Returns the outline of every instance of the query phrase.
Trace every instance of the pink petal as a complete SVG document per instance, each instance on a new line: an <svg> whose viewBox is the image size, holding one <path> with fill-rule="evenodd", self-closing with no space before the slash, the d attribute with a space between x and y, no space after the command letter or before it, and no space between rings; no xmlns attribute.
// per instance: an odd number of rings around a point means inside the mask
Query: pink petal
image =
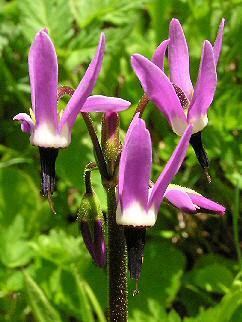
<svg viewBox="0 0 242 322"><path fill-rule="evenodd" d="M95 85L100 72L104 55L105 47L105 35L102 33L100 37L98 48L95 56L91 62L85 74L70 100L69 101L61 119L59 127L60 131L63 126L67 123L70 129L72 128L79 113L86 100L90 96Z"/></svg>
<svg viewBox="0 0 242 322"><path fill-rule="evenodd" d="M139 113L136 113L130 125L126 134L124 143L121 156L119 167L119 186L118 184L119 189L119 193L120 197L122 194L124 183L125 185L124 178L126 162L126 158L128 149L125 148L128 144L129 139L133 130L139 121Z"/></svg>
<svg viewBox="0 0 242 322"><path fill-rule="evenodd" d="M209 41L205 40L203 47L203 50L200 65L198 77L191 106L189 110L188 117L191 121L202 117L207 114L207 111L213 100L216 88L217 82L216 68L214 60L213 48Z"/></svg>
<svg viewBox="0 0 242 322"><path fill-rule="evenodd" d="M27 133L31 133L34 127L34 124L31 118L28 114L24 113L19 113L12 119L18 121L21 123L21 129L22 131Z"/></svg>
<svg viewBox="0 0 242 322"><path fill-rule="evenodd" d="M173 205L177 208L184 212L189 213L196 213L197 208L196 205L194 205L191 199L188 194L184 191L177 189L170 189L169 186L165 193L164 197Z"/></svg>
<svg viewBox="0 0 242 322"><path fill-rule="evenodd" d="M169 32L170 40L168 47L168 56L170 71L170 78L172 83L173 83L183 90L189 100L191 100L193 89L192 83L190 78L189 59L189 53L187 44L185 36L182 27L180 23L177 19L172 19L170 23L170 28Z"/></svg>
<svg viewBox="0 0 242 322"><path fill-rule="evenodd" d="M29 65L29 70L31 90L32 107L35 114L36 122L37 127L41 122L54 124L54 126L57 126L57 96L58 74L58 67L57 58L54 46L50 38L44 30L39 32L36 36L34 41L30 49L28 61Z"/></svg>
<svg viewBox="0 0 242 322"><path fill-rule="evenodd" d="M89 96L81 109L81 112L105 112L103 113L112 112L119 112L127 109L132 104L128 101L124 100L120 98L112 97L108 97L100 95L92 95L94 96Z"/></svg>
<svg viewBox="0 0 242 322"><path fill-rule="evenodd" d="M119 196L122 209L123 209L129 206L133 203L138 203L145 209L147 208L148 194L148 187L151 171L152 155L151 140L149 132L146 128L144 120L136 117L131 124L127 140L126 138L121 157L120 163L119 186Z"/></svg>
<svg viewBox="0 0 242 322"><path fill-rule="evenodd" d="M164 61L165 55L167 48L167 47L169 43L169 39L165 40L157 47L157 48L152 58L152 62L158 66L163 72L164 70Z"/></svg>
<svg viewBox="0 0 242 322"><path fill-rule="evenodd" d="M155 207L156 211L158 211L160 205L163 199L165 191L175 175L178 171L186 155L187 150L189 145L189 141L192 133L192 127L190 124L185 131L170 159L156 182L152 190L151 194L149 198L149 203L148 208Z"/></svg>
<svg viewBox="0 0 242 322"><path fill-rule="evenodd" d="M179 209L185 212L190 213L209 212L223 215L226 209L221 205L211 200L204 197L200 194L196 193L194 190L184 187L176 185L169 185L165 193L165 198L172 204Z"/></svg>
<svg viewBox="0 0 242 322"><path fill-rule="evenodd" d="M131 57L132 66L142 85L144 90L152 101L157 105L159 109L163 112L173 128L174 128L173 124L178 123L182 123L181 127L186 127L187 122L186 117L174 88L170 81L161 69L142 55L136 54Z"/></svg>
<svg viewBox="0 0 242 322"><path fill-rule="evenodd" d="M199 194L188 193L189 196L194 204L201 208L200 211L213 213L223 215L225 214L226 208L219 204L211 200L206 198Z"/></svg>
<svg viewBox="0 0 242 322"><path fill-rule="evenodd" d="M213 49L214 51L214 55L215 65L217 65L220 55L222 47L223 37L225 21L225 19L223 18L220 24L218 33L216 39L214 43Z"/></svg>

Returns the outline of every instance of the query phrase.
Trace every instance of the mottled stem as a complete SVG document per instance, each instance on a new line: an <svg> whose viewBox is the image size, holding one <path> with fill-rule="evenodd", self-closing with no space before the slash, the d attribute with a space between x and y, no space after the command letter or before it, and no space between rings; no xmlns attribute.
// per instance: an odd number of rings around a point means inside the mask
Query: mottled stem
<svg viewBox="0 0 242 322"><path fill-rule="evenodd" d="M126 322L128 318L128 301L127 278L127 254L125 238L124 234L124 230L122 226L117 225L116 220L116 210L117 206L116 197L115 187L110 187L106 189L107 193L107 198L108 214L107 218L108 224L108 267L109 289L109 322Z"/></svg>
<svg viewBox="0 0 242 322"><path fill-rule="evenodd" d="M142 117L144 111L149 102L149 98L147 94L145 92L138 103L137 107L135 111L135 114L139 112L140 113L140 117Z"/></svg>

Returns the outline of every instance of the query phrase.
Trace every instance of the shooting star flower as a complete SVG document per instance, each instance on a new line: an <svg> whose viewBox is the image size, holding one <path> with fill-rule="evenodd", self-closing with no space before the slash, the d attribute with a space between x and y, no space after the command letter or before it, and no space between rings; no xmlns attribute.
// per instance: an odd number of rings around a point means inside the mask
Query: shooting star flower
<svg viewBox="0 0 242 322"><path fill-rule="evenodd" d="M216 67L221 53L224 25L224 19L222 19L217 37L213 46L207 39L203 45L199 71L196 85L194 90L190 77L189 51L184 33L180 22L176 19L172 19L170 24L169 39L162 42L154 54L152 62L143 56L138 54L133 55L131 59L132 66L142 85L144 90L149 97L163 113L169 122L174 132L181 136L189 124L193 124L193 133L191 143L203 168L208 168L208 160L202 145L201 136L201 131L208 124L207 112L213 100L217 84L217 78ZM168 46L168 57L170 72L170 80L164 72L164 56Z"/></svg>
<svg viewBox="0 0 242 322"><path fill-rule="evenodd" d="M117 224L123 225L127 243L128 253L128 264L131 277L138 280L140 276L144 253L145 239L146 229L155 224L160 206L164 198L168 199L171 203L182 210L190 213L194 213L204 211L220 214L224 214L225 208L190 189L169 184L178 171L185 157L188 147L190 138L192 134L192 125L188 125L179 143L161 174L152 188L149 188L152 162L152 148L150 135L143 120L139 118L137 113L131 124L127 133L121 157L119 175L118 198L118 205L116 215Z"/></svg>
<svg viewBox="0 0 242 322"><path fill-rule="evenodd" d="M25 113L20 113L13 118L20 122L22 131L30 134L30 143L39 147L41 163L42 183L42 194L49 197L54 192L55 186L55 163L59 149L67 147L71 141L71 132L77 117L80 112L102 111L103 112L111 110L118 111L128 108L130 103L119 98L115 98L98 95L90 96L95 85L101 69L105 48L105 37L102 32L96 53L79 85L72 95L64 111L59 113L57 107L59 98L58 87L58 67L56 51L46 29L38 32L30 49L28 61L31 90L32 108L29 115Z"/></svg>

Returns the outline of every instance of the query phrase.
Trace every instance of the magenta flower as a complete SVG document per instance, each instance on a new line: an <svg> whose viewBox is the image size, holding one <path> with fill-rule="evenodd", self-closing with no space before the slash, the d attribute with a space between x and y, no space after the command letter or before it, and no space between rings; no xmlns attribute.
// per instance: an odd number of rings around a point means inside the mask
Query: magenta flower
<svg viewBox="0 0 242 322"><path fill-rule="evenodd" d="M222 20L214 46L207 40L204 42L198 77L195 89L194 89L190 78L189 55L187 43L181 25L177 19L172 19L170 25L169 40L165 40L157 49L153 57L153 63L141 55L137 54L132 56L132 65L145 91L158 107L165 115L172 127L173 131L181 136L189 123L193 125L193 133L200 131L207 125L207 112L213 100L217 83L216 67L221 51L224 23L224 19ZM168 45L168 56L170 71L170 79L164 74L164 56Z"/></svg>
<svg viewBox="0 0 242 322"><path fill-rule="evenodd" d="M131 60L133 68L141 83L144 90L150 98L164 114L169 122L174 132L179 135L182 135L189 124L193 124L193 133L199 133L192 137L191 143L198 155L198 159L206 159L206 155L199 155L199 151L202 147L200 132L208 123L207 112L213 100L216 88L217 82L216 66L220 56L222 44L224 25L224 19L222 19L217 37L213 47L209 41L204 41L199 71L196 85L194 90L190 77L189 51L184 33L182 27L177 19L172 19L170 24L169 39L162 42L156 51L152 59L152 62L143 56L138 54L133 55ZM170 79L164 74L164 56L168 46L168 57L170 72ZM204 167L207 167L206 160L201 160L200 164L205 162Z"/></svg>
<svg viewBox="0 0 242 322"><path fill-rule="evenodd" d="M149 190L149 184L151 172L152 160L152 151L151 140L149 132L146 127L144 122L137 113L131 124L127 133L123 149L121 156L119 172L118 199L118 205L116 215L117 224L125 226L124 230L128 252L128 265L131 278L139 279L143 261L145 241L146 228L154 225L156 221L158 211L166 190L169 184L179 169L182 162L185 157L192 131L192 126L189 125L172 156L168 163L156 182L152 190Z"/></svg>
<svg viewBox="0 0 242 322"><path fill-rule="evenodd" d="M21 130L30 134L30 143L39 147L41 160L42 174L42 191L45 196L53 193L55 185L55 161L58 153L58 149L67 147L71 141L71 134L76 118L80 112L104 111L118 111L123 110L129 107L130 103L119 98L107 97L99 95L90 96L95 85L101 69L105 48L105 37L102 32L96 53L89 66L82 80L69 101L63 113L58 113L57 105L58 105L57 93L58 89L58 68L56 52L53 44L46 30L42 30L36 36L29 53L29 70L31 90L32 108L30 115L23 113L16 115L13 119L21 122Z"/></svg>
<svg viewBox="0 0 242 322"><path fill-rule="evenodd" d="M21 113L15 116L14 119L20 121L24 132L30 133L30 140L31 144L41 147L47 148L63 148L68 146L71 141L71 132L74 124L79 112L88 112L99 111L103 112L111 110L118 111L128 108L130 103L119 98L106 97L100 95L90 96L95 85L101 69L105 48L105 37L103 33L101 35L96 54L89 66L82 80L69 101L66 108L63 113L58 113L57 106L58 70L57 58L54 46L50 38L45 30L38 33L31 47L29 55L29 69L31 89L32 107L31 116Z"/></svg>
<svg viewBox="0 0 242 322"><path fill-rule="evenodd" d="M165 196L172 204L184 211L195 213L202 210L220 214L224 214L226 208L214 202L205 198L199 194L192 190L169 184L178 171L185 157L192 132L192 125L188 125L178 145L157 181L152 188L149 188L152 162L152 151L151 140L149 132L146 128L145 123L137 114L131 124L126 136L120 162L118 196L118 205L116 215L116 219L117 223L125 227L125 233L128 251L128 262L131 278L139 279L140 276L144 250L146 228L153 226L156 221L159 208Z"/></svg>
<svg viewBox="0 0 242 322"><path fill-rule="evenodd" d="M166 190L168 186L179 169L185 157L192 132L192 126L189 125L183 135L177 147L163 171L156 182L153 188L149 192L149 183L151 174L152 160L152 146L149 131L146 129L145 122L136 115L131 124L127 133L123 149L121 156L119 174L119 187L118 185L119 200L116 218L118 224L127 226L142 227L149 227L155 224L158 211Z"/></svg>

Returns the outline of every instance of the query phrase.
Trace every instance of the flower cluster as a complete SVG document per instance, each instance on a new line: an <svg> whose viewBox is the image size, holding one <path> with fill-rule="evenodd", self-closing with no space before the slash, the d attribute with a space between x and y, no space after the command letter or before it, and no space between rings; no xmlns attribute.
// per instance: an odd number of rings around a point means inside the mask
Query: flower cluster
<svg viewBox="0 0 242 322"><path fill-rule="evenodd" d="M200 162L204 168L208 168L208 161L203 152L199 151L202 147L201 140L201 132L208 122L207 113L210 106L213 100L217 84L217 78L216 67L220 56L222 44L224 25L224 19L222 19L217 37L213 45L207 40L204 41L198 76L195 88L193 87L190 76L189 53L185 36L182 27L177 19L172 19L170 24L169 39L162 42L155 52L151 61L139 54L133 55L131 59L132 66L141 83L144 90L150 98L165 116L176 134L182 135L188 124L192 124L194 134L191 141ZM165 54L168 49L168 58L170 73L170 78L164 73L164 62Z"/></svg>
<svg viewBox="0 0 242 322"><path fill-rule="evenodd" d="M66 87L58 87L58 70L57 57L54 46L46 30L39 31L29 51L29 72L31 89L32 109L29 115L22 113L15 116L14 120L20 121L22 131L30 134L30 142L39 148L42 174L42 193L49 198L55 189L55 162L60 148L66 148L71 142L72 129L79 113L103 112L102 141L100 146L97 137L92 132L92 138L96 144L96 157L101 155L105 173L102 177L106 190L114 185L117 186L117 195L116 224L123 228L128 251L128 267L132 278L139 279L143 261L146 229L154 225L161 205L164 198L177 208L187 213L208 212L222 215L226 212L223 206L202 196L194 190L171 183L185 158L190 141L204 169L208 164L202 145L200 132L208 124L207 112L213 100L217 83L216 67L221 52L224 24L223 19L214 45L206 40L203 45L201 61L195 90L190 79L188 46L181 25L177 19L172 19L170 24L169 39L162 42L155 52L151 61L139 54L132 55L132 66L148 96L166 116L174 132L182 137L157 181L153 184L151 180L152 158L152 147L151 136L140 113L136 113L129 127L122 150L119 140L119 112L130 107L130 102L119 98L96 95L91 95L101 69L105 48L105 35L101 35L96 53L76 90ZM92 257L99 267L104 267L106 263L106 246L104 232L104 220L101 209L91 184L89 172L86 183L86 192L81 203L79 218L84 241ZM65 93L71 96L64 111L58 112L58 102ZM170 78L164 73L164 60L167 49L170 72Z"/></svg>

